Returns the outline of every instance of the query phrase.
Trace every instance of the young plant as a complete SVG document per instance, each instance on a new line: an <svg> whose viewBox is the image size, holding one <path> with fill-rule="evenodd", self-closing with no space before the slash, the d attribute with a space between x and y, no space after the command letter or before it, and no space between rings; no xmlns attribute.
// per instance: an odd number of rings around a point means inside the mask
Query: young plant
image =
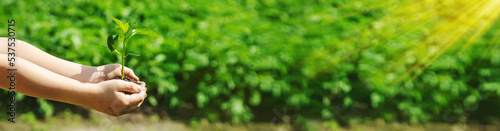
<svg viewBox="0 0 500 131"><path fill-rule="evenodd" d="M137 34L153 36L158 38L158 36L148 28L144 27L142 27L134 28L133 25L128 22L124 24L119 20L116 18L112 16L112 18L117 25L115 28L118 32L118 34L114 35L109 35L107 39L107 46L111 52L116 52L121 58L121 62L122 68L121 72L122 72L121 78L123 81L124 77L124 68L125 58L129 56L130 55L139 56L139 54L134 52L127 52L126 49L128 42L133 36ZM121 52L117 50L116 51L117 44L122 44L122 50Z"/></svg>

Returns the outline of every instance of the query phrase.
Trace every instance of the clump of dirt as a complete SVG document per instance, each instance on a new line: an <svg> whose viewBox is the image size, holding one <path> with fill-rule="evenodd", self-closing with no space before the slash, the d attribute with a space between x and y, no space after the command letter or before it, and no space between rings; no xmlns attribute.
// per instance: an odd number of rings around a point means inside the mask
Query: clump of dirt
<svg viewBox="0 0 500 131"><path fill-rule="evenodd" d="M137 84L139 85L142 83L140 83L134 79L131 78L127 76L124 76L124 79L122 80L132 82ZM112 79L121 79L121 77L119 76L116 77Z"/></svg>

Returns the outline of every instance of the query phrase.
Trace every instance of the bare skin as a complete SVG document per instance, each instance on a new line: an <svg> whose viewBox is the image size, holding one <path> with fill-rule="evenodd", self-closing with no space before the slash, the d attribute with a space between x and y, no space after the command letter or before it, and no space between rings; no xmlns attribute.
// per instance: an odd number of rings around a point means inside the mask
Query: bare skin
<svg viewBox="0 0 500 131"><path fill-rule="evenodd" d="M16 40L15 50L16 49L16 68L17 70L15 79L16 85L15 91L30 96L63 102L86 107L111 115L117 116L125 114L139 108L146 96L146 90L145 83L142 81L140 86L134 83L118 80L107 80L121 75L121 64L114 64L99 66L87 66L67 61L53 56L35 47L28 43L18 40ZM0 38L0 60L0 72L3 76L7 76L11 73L7 69L12 68L8 66L7 38ZM8 90L10 81L8 78L0 79L0 88ZM125 68L125 75L138 81L138 78L131 69ZM125 91L131 93L126 95Z"/></svg>

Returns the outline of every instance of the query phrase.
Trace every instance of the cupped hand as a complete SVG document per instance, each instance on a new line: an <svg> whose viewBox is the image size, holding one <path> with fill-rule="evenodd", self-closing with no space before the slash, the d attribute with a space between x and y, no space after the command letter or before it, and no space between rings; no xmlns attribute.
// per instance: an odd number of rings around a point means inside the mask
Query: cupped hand
<svg viewBox="0 0 500 131"><path fill-rule="evenodd" d="M112 79L116 77L121 77L121 68L122 68L121 64L107 64L109 65L105 65L96 67L96 72L94 72L89 81L89 82L93 83L97 83L111 79ZM124 67L124 74L132 79L139 81L139 79L130 68Z"/></svg>
<svg viewBox="0 0 500 131"><path fill-rule="evenodd" d="M133 111L139 108L146 97L147 96L146 91L145 83L142 82L140 86L134 83L121 80L107 80L109 81L104 81L96 84L95 92L94 96L95 96L93 101L87 104L87 106L93 109L110 115L117 116L125 114Z"/></svg>

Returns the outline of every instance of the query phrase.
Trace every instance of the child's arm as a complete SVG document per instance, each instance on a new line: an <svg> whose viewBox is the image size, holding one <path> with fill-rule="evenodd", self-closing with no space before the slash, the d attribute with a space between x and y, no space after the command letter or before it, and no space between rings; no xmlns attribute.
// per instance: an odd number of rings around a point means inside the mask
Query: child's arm
<svg viewBox="0 0 500 131"><path fill-rule="evenodd" d="M58 74L41 67L22 58L17 57L15 61L16 62L15 83L15 91L26 95L41 98L58 101L88 107L104 113L117 116L134 110L138 108L146 96L146 91L143 83L142 87L130 82L126 82L121 80L113 80L96 83L84 83ZM7 77L11 72L7 70L9 68L7 58L8 56L4 54L0 54L0 73L3 77L0 77L0 87L3 89L9 90L10 78ZM60 68L66 68L67 65L56 65ZM123 92L129 92L133 94L126 94Z"/></svg>
<svg viewBox="0 0 500 131"><path fill-rule="evenodd" d="M88 66L75 63L58 58L47 53L26 42L16 39L15 42L16 56L24 59L58 74L80 81L85 82L95 83L107 80L113 78L117 76L121 76L121 66L118 64L114 64L95 67L93 66ZM8 42L8 38L0 37L0 54L7 54L7 44L12 42ZM133 72L131 69L125 67L124 74L138 81L139 79Z"/></svg>

